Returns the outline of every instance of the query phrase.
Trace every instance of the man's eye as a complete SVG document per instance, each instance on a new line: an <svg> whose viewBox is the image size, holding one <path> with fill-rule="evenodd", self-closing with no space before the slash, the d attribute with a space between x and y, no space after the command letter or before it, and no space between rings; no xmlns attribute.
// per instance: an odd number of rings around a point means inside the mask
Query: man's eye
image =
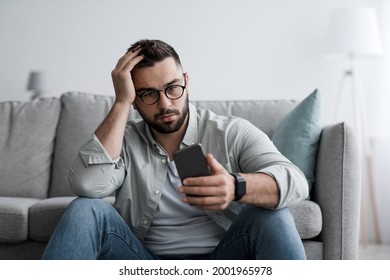
<svg viewBox="0 0 390 280"><path fill-rule="evenodd" d="M176 85L175 85L168 87L166 90L168 94L174 93L180 89L180 87Z"/></svg>
<svg viewBox="0 0 390 280"><path fill-rule="evenodd" d="M144 92L142 95L144 98L153 97L157 95L157 93L153 91L146 91L148 92Z"/></svg>

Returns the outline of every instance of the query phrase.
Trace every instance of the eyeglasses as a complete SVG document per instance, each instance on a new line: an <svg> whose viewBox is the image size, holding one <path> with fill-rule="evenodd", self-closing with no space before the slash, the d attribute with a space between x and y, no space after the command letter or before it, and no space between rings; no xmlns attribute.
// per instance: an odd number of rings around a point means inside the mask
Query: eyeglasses
<svg viewBox="0 0 390 280"><path fill-rule="evenodd" d="M148 89L140 93L137 93L137 96L147 105L152 105L158 102L160 98L160 92L163 91L166 97L171 100L176 100L182 97L184 93L184 91L186 87L185 74L183 74L184 78L184 86L178 85L171 85L161 90L152 89Z"/></svg>

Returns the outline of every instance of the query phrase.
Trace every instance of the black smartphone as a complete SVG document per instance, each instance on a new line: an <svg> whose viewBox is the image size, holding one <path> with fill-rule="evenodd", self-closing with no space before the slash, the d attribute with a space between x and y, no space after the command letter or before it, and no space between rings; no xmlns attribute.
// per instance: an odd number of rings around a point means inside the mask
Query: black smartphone
<svg viewBox="0 0 390 280"><path fill-rule="evenodd" d="M207 176L210 175L210 172L201 144L199 143L184 148L175 152L173 156L178 173L182 181L186 178L193 177Z"/></svg>

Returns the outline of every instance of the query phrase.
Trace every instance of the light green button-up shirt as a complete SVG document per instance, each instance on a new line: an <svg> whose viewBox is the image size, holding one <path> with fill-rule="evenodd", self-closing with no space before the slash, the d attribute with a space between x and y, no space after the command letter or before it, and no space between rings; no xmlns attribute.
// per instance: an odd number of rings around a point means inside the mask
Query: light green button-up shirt
<svg viewBox="0 0 390 280"><path fill-rule="evenodd" d="M120 158L113 161L94 134L83 147L71 166L69 177L70 184L76 195L94 198L104 198L116 190L116 198L114 206L136 235L143 240L149 229L162 195L167 178L168 166L168 157L153 138L149 128L143 120L128 121L125 133L123 146ZM267 135L246 120L231 116L219 116L208 110L197 109L190 103L189 111L190 116L187 130L181 144L181 148L196 143L201 143L205 153L210 153L230 172L251 173L262 172L274 177L280 190L280 200L276 208L286 207L303 200L308 196L308 183L303 173L277 150ZM227 230L241 209L242 205L233 201L228 208L223 211L206 211L211 218L222 227Z"/></svg>

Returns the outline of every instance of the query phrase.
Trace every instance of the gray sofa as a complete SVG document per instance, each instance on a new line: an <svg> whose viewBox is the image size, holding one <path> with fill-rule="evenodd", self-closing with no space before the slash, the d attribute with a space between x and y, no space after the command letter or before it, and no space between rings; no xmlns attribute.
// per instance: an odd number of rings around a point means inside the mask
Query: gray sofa
<svg viewBox="0 0 390 280"><path fill-rule="evenodd" d="M48 98L35 100L31 102L0 102L0 259L39 259L56 225L68 204L75 198L72 190L68 187L67 174L70 163L83 143L93 132L106 115L113 102L113 97L73 92L64 94L59 98ZM359 166L356 137L352 129L345 122L324 127L321 134L316 165L315 181L309 199L291 208L299 232L309 259L357 259L359 227L358 226L360 193ZM246 118L270 136L279 122L298 102L291 100L275 100L259 101L193 101L196 106L207 107L220 114L231 114ZM130 118L138 118L137 111L131 111ZM114 201L113 195L109 200Z"/></svg>

